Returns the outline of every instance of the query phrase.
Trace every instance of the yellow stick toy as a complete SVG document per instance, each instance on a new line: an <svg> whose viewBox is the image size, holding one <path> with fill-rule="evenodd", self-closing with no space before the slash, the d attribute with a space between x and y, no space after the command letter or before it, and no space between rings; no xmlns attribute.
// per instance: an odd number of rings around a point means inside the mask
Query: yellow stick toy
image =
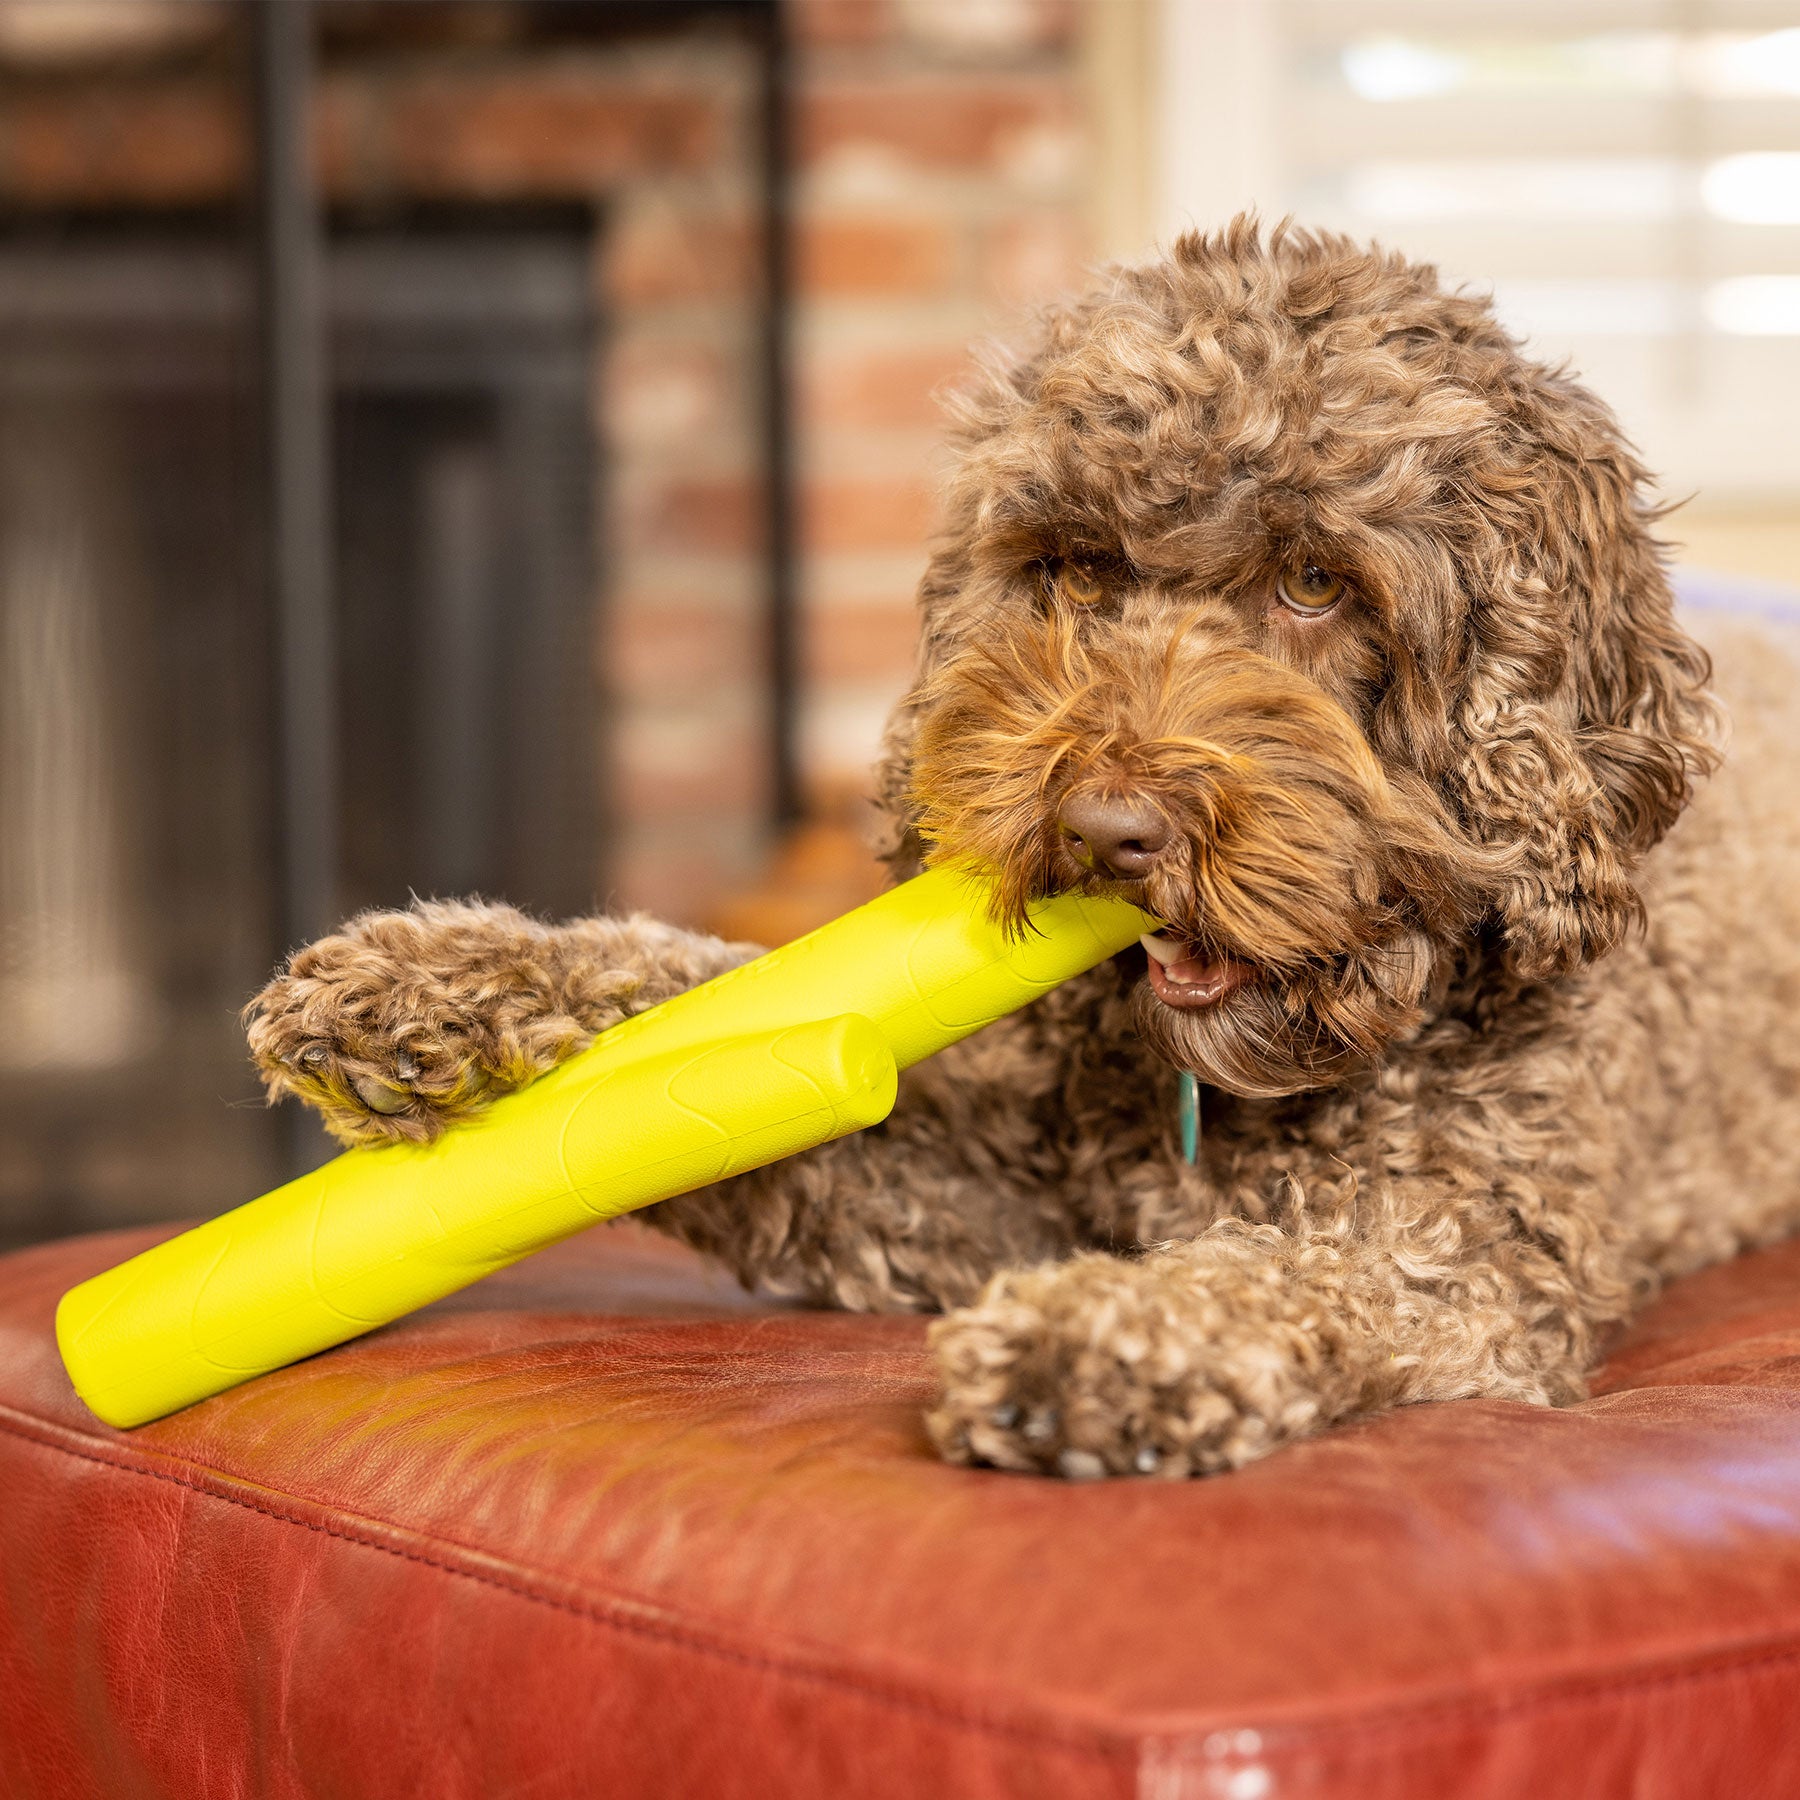
<svg viewBox="0 0 1800 1800"><path fill-rule="evenodd" d="M428 1145L361 1148L79 1285L63 1296L55 1319L60 1350L78 1395L105 1422L138 1425L371 1330L590 1225L804 1150L882 1120L894 1104L897 1073L1104 960L1149 927L1134 906L1064 895L1033 909L1032 931L1011 938L988 917L986 894L958 874L932 870L795 942L603 1032L586 1051Z"/></svg>

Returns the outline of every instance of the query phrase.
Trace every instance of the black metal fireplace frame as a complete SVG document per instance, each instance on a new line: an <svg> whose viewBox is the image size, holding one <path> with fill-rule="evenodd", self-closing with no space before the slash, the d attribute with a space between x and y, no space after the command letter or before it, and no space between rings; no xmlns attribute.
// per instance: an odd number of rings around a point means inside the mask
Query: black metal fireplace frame
<svg viewBox="0 0 1800 1800"><path fill-rule="evenodd" d="M285 945L303 942L336 922L338 802L334 612L331 579L329 380L325 357L323 293L324 217L312 174L309 128L319 17L313 0L246 0L254 49L255 226L269 583L276 645L275 824L279 935ZM682 29L705 18L726 18L758 48L761 187L763 437L766 475L765 723L772 829L794 822L803 808L797 744L799 653L796 607L796 541L788 325L791 291L789 52L780 0L654 0L654 5L617 0L605 9L607 28L620 33Z"/></svg>

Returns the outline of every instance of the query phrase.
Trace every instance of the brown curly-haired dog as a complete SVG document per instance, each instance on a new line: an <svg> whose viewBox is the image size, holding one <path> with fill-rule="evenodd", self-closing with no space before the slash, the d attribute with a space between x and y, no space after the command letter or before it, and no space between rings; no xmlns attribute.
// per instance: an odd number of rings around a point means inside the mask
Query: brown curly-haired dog
<svg viewBox="0 0 1800 1800"><path fill-rule="evenodd" d="M1432 271L1349 242L1239 222L1145 267L1116 271L964 401L948 531L924 578L920 674L892 724L880 780L898 874L946 858L987 871L1008 914L1061 887L1130 893L1167 925L1157 938L910 1073L887 1125L655 1210L652 1221L761 1281L850 1308L949 1309L932 1333L943 1390L929 1425L946 1457L1019 1469L1181 1475L1235 1466L1330 1423L1399 1403L1483 1394L1551 1404L1576 1397L1604 1334L1665 1278L1787 1232L1800 1218L1800 833L1790 665L1754 646L1727 658L1737 743L1719 776L1708 657L1677 625L1641 471L1605 407L1561 373L1527 360L1480 300L1442 292ZM252 1005L251 1043L270 1089L312 1101L344 1142L422 1136L585 1043L592 1033L749 953L638 919L541 927L502 907L439 905L361 919L299 955ZM1190 1165L1175 1129L1178 1071L1197 1072L1206 1128Z"/></svg>

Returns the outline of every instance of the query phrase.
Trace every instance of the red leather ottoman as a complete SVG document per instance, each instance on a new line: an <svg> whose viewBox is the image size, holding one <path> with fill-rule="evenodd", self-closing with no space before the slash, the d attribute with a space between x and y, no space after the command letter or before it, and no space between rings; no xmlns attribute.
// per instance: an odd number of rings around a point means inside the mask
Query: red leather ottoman
<svg viewBox="0 0 1800 1800"><path fill-rule="evenodd" d="M1412 1409L1209 1482L1072 1485L939 1466L917 1424L927 1389L921 1322L789 1311L744 1299L677 1249L628 1226L592 1234L407 1322L126 1436L98 1425L70 1393L52 1347L51 1310L64 1287L151 1240L140 1232L45 1246L0 1260L0 1791L8 1800L570 1796L1138 1796L1142 1800L1249 1800L1277 1796L1686 1800L1800 1795L1800 1247L1776 1250L1682 1283L1618 1349L1590 1403L1559 1413L1483 1401Z"/></svg>

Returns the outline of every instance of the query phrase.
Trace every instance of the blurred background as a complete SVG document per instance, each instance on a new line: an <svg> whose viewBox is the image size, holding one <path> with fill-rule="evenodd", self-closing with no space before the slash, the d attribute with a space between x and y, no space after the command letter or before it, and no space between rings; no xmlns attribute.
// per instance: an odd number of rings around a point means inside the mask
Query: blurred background
<svg viewBox="0 0 1800 1800"><path fill-rule="evenodd" d="M1800 0L1663 0L0 0L0 1242L223 1209L322 1153L317 1136L260 1108L235 1015L284 951L361 907L478 890L554 916L606 904L779 942L875 890L857 813L884 712L904 684L939 463L934 392L957 378L973 340L1012 332L1104 258L1131 258L1248 204L1389 241L1494 294L1511 324L1607 394L1675 498L1690 595L1779 596L1800 545Z"/></svg>

